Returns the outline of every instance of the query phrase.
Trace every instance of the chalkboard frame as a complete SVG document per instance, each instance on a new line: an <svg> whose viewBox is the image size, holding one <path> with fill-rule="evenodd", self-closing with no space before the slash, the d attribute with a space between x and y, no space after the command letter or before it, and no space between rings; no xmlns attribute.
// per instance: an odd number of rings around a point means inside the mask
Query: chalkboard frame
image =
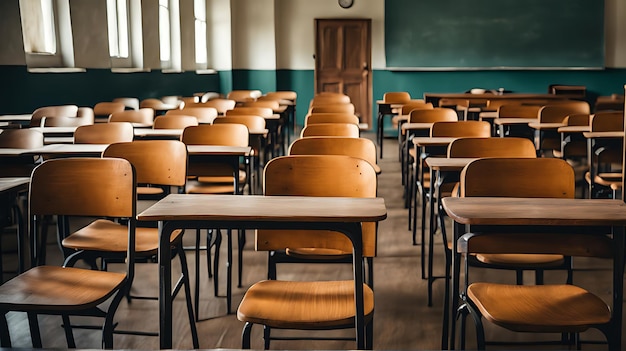
<svg viewBox="0 0 626 351"><path fill-rule="evenodd" d="M600 70L605 68L604 0L419 0L385 0L385 52L388 70L406 71L415 70L434 71L467 70Z"/></svg>

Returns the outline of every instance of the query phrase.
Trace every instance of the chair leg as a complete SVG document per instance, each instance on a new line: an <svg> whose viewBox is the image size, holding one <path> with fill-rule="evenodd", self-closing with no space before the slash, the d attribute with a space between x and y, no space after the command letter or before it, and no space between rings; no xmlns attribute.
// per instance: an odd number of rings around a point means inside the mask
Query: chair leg
<svg viewBox="0 0 626 351"><path fill-rule="evenodd" d="M199 321L199 305L200 299L199 297L201 277L200 276L200 229L196 229L195 248L194 250L195 254L195 277L194 296L195 314L196 322ZM210 248L207 243L207 260L210 262L209 254ZM210 271L209 269L209 274L211 274Z"/></svg>
<svg viewBox="0 0 626 351"><path fill-rule="evenodd" d="M373 324L374 320L372 319L366 326L365 349L368 350L373 350L373 338L374 328Z"/></svg>
<svg viewBox="0 0 626 351"><path fill-rule="evenodd" d="M188 267L185 253L181 242L177 246L178 254L180 259L181 269L183 277L183 281L187 308L188 313L193 345L195 349L199 348L198 334L195 322L196 320L194 316L193 306L191 298L191 293L189 275Z"/></svg>
<svg viewBox="0 0 626 351"><path fill-rule="evenodd" d="M269 350L270 346L271 338L271 327L264 325L263 332L264 346L264 350Z"/></svg>
<svg viewBox="0 0 626 351"><path fill-rule="evenodd" d="M238 283L237 287L240 288L242 287L242 281L243 261L243 251L245 244L246 240L245 235L245 231L243 230L238 230Z"/></svg>
<svg viewBox="0 0 626 351"><path fill-rule="evenodd" d="M33 348L42 348L42 343L39 325L38 322L37 314L36 314L32 312L28 312L27 314L29 325L31 335L32 345Z"/></svg>
<svg viewBox="0 0 626 351"><path fill-rule="evenodd" d="M124 296L129 295L131 285L132 281L128 281L125 287L118 292L113 299L109 307L103 324L102 333L102 347L106 349L113 349L113 337L114 327L113 320L118 307L121 301Z"/></svg>
<svg viewBox="0 0 626 351"><path fill-rule="evenodd" d="M243 328L242 333L242 349L250 349L250 335L253 324L249 322L246 322Z"/></svg>
<svg viewBox="0 0 626 351"><path fill-rule="evenodd" d="M10 335L6 318L6 314L4 311L0 317L0 346L4 348L8 348L12 347Z"/></svg>
<svg viewBox="0 0 626 351"><path fill-rule="evenodd" d="M75 340L73 334L71 323L69 316L64 314L62 317L63 323L63 327L65 332L67 345L68 348L76 348ZM103 337L104 339L104 334Z"/></svg>
<svg viewBox="0 0 626 351"><path fill-rule="evenodd" d="M213 272L214 278L214 296L216 297L218 296L219 276L219 271L218 266L220 254L221 241L222 241L221 231L217 228L215 231L214 237L215 235L215 241L213 245L215 248L214 261L213 265L214 269L214 274Z"/></svg>

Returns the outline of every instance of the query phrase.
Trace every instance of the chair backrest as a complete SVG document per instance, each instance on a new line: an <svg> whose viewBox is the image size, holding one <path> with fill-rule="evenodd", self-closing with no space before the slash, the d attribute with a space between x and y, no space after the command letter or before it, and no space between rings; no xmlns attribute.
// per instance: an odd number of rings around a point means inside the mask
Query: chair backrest
<svg viewBox="0 0 626 351"><path fill-rule="evenodd" d="M446 121L442 122L435 122L431 128L430 133L430 137L484 137L486 138L491 136L491 125L485 121L455 121L453 122Z"/></svg>
<svg viewBox="0 0 626 351"><path fill-rule="evenodd" d="M314 105L310 107L309 112L312 113L318 113L339 112L353 114L355 113L355 106L351 103L344 103L340 104L332 104Z"/></svg>
<svg viewBox="0 0 626 351"><path fill-rule="evenodd" d="M59 105L57 106L47 106L38 108L33 111L30 123L29 124L30 127L41 127L41 119L44 117L76 117L78 110L78 106L74 105Z"/></svg>
<svg viewBox="0 0 626 351"><path fill-rule="evenodd" d="M443 98L439 100L438 105L440 107L447 107L451 108L456 109L456 106L460 106L469 107L470 105L470 100L466 99L465 99L444 98Z"/></svg>
<svg viewBox="0 0 626 351"><path fill-rule="evenodd" d="M590 114L590 108L588 103L583 101L572 101L572 102L549 105L543 106L539 111L539 121L542 123L562 123L565 117L571 114Z"/></svg>
<svg viewBox="0 0 626 351"><path fill-rule="evenodd" d="M126 109L138 110L140 107L140 102L138 98L130 97L118 97L120 98L115 98L114 97L113 102L119 102L123 103Z"/></svg>
<svg viewBox="0 0 626 351"><path fill-rule="evenodd" d="M268 162L264 171L264 195L322 196L347 197L376 197L377 180L374 170L367 161L349 156L335 155L301 155L277 157ZM296 231L303 234L313 232L315 235L299 235L293 231L258 230L256 238L256 250L282 250L288 248L331 248L351 252L353 247L350 242L344 235L328 231ZM363 256L373 258L376 254L376 223L363 223Z"/></svg>
<svg viewBox="0 0 626 351"><path fill-rule="evenodd" d="M59 116L57 117L46 117L42 118L44 127L70 127L75 126L88 125L93 124L93 121L90 121L89 118L71 117L63 117Z"/></svg>
<svg viewBox="0 0 626 351"><path fill-rule="evenodd" d="M29 193L29 213L31 220L30 230L32 235L37 228L34 216L47 216L51 215L66 216L127 218L128 222L127 273L132 276L134 257L136 217L136 177L134 168L127 160L116 158L63 158L47 160L34 169L31 178Z"/></svg>
<svg viewBox="0 0 626 351"><path fill-rule="evenodd" d="M138 110L126 110L120 112L112 113L109 118L109 122L127 122L141 124L147 126L152 126L154 119L155 111L151 108L143 107Z"/></svg>
<svg viewBox="0 0 626 351"><path fill-rule="evenodd" d="M180 101L176 101L175 103L167 103L160 99L154 98L148 98L140 101L140 109L145 108L150 108L154 110L160 110L167 109L171 106L174 106L179 107L180 105Z"/></svg>
<svg viewBox="0 0 626 351"><path fill-rule="evenodd" d="M359 126L353 124L347 123L322 123L318 124L311 124L304 127L301 132L301 137L320 136L339 136L359 138L360 134Z"/></svg>
<svg viewBox="0 0 626 351"><path fill-rule="evenodd" d="M260 116L254 115L228 115L223 117L219 117L214 120L213 124L220 124L229 123L242 124L246 126L249 131L255 131L264 130L266 127L266 122L264 118Z"/></svg>
<svg viewBox="0 0 626 351"><path fill-rule="evenodd" d="M154 120L153 129L183 129L189 126L194 126L199 124L198 120L195 116L191 116L178 114L167 115L157 116Z"/></svg>
<svg viewBox="0 0 626 351"><path fill-rule="evenodd" d="M248 129L245 125L239 124L214 124L212 125L205 125L193 126L185 128L181 137L181 141L188 145L211 145L234 146L248 146L249 142L249 136Z"/></svg>
<svg viewBox="0 0 626 351"><path fill-rule="evenodd" d="M280 108L280 104L278 100L262 100L260 101L257 100L253 101L246 101L241 104L242 107L258 107L269 108L273 110L274 111L279 109Z"/></svg>
<svg viewBox="0 0 626 351"><path fill-rule="evenodd" d="M126 109L126 105L120 101L115 101L111 102L100 102L95 104L93 108L95 116L106 116L107 118L113 113L124 111Z"/></svg>
<svg viewBox="0 0 626 351"><path fill-rule="evenodd" d="M230 110L234 108L237 102L235 100L229 99L215 98L207 101L196 104L194 107L210 107L215 108L220 115L225 115L226 111Z"/></svg>
<svg viewBox="0 0 626 351"><path fill-rule="evenodd" d="M195 116L200 124L211 124L218 115L217 109L213 107L197 107L196 108L197 104L190 107L185 107L182 109L168 110L164 115L182 115Z"/></svg>
<svg viewBox="0 0 626 351"><path fill-rule="evenodd" d="M403 105L400 111L402 116L403 115L409 115L410 112L415 109L433 109L433 104L429 102L427 103L422 100L411 100L411 101Z"/></svg>
<svg viewBox="0 0 626 351"><path fill-rule="evenodd" d="M619 131L624 131L624 113L621 111L612 111L610 112L603 112L595 113L591 118L591 131L594 132Z"/></svg>
<svg viewBox="0 0 626 351"><path fill-rule="evenodd" d="M254 100L262 95L262 92L259 90L231 90L227 95L227 99L235 100L237 102L253 101Z"/></svg>
<svg viewBox="0 0 626 351"><path fill-rule="evenodd" d="M327 92L325 93L321 93L313 97L310 102L310 106L320 105L337 104L348 104L352 102L349 96L344 94L338 93L331 93Z"/></svg>
<svg viewBox="0 0 626 351"><path fill-rule="evenodd" d="M523 105L519 103L514 103L510 104L501 105L498 109L498 118L538 118L539 111L542 106L538 105Z"/></svg>
<svg viewBox="0 0 626 351"><path fill-rule="evenodd" d="M204 103L210 100L220 98L222 95L220 93L214 92L205 92L201 93L195 93L194 95L200 96L199 97L199 103Z"/></svg>
<svg viewBox="0 0 626 351"><path fill-rule="evenodd" d="M272 117L274 113L272 109L267 107L249 107L239 106L227 111L226 111L225 115L229 116L232 115L256 115L261 117L266 118Z"/></svg>
<svg viewBox="0 0 626 351"><path fill-rule="evenodd" d="M566 117L563 121L567 126L590 126L591 117L592 115L588 113L584 114L571 114Z"/></svg>
<svg viewBox="0 0 626 351"><path fill-rule="evenodd" d="M363 138L335 137L309 137L297 139L290 145L288 155L343 155L361 158L367 161L372 165L376 165L377 161L376 147L373 141L369 139Z"/></svg>
<svg viewBox="0 0 626 351"><path fill-rule="evenodd" d="M294 102L295 102L297 98L297 93L294 91L275 91L273 92L268 92L265 94L267 97L281 100L288 100Z"/></svg>
<svg viewBox="0 0 626 351"><path fill-rule="evenodd" d="M448 158L455 158L494 157L505 157L536 158L536 152L534 143L526 138L511 137L503 138L478 138L471 137L456 139L449 144L448 149Z"/></svg>
<svg viewBox="0 0 626 351"><path fill-rule="evenodd" d="M482 158L469 163L461 172L460 191L461 196L486 196L509 197L558 198L575 198L575 177L573 168L564 160L553 158Z"/></svg>
<svg viewBox="0 0 626 351"><path fill-rule="evenodd" d="M413 109L409 112L409 116L408 123L430 123L444 121L458 121L458 116L455 110L448 108L433 108L429 109L427 108L423 109L419 108L420 109Z"/></svg>
<svg viewBox="0 0 626 351"><path fill-rule="evenodd" d="M9 129L3 130L0 134L0 148L9 148L26 149L43 147L44 143L44 138L41 132L29 129Z"/></svg>
<svg viewBox="0 0 626 351"><path fill-rule="evenodd" d="M359 118L353 114L335 113L316 113L310 114L305 118L305 125L313 124L326 123L349 123L357 125L359 124Z"/></svg>
<svg viewBox="0 0 626 351"><path fill-rule="evenodd" d="M406 92L386 92L383 96L383 100L385 103L396 104L401 104L408 103L411 99L410 93Z"/></svg>
<svg viewBox="0 0 626 351"><path fill-rule="evenodd" d="M122 158L128 160L135 167L137 183L142 184L176 186L180 187L184 186L186 181L187 159L187 150L185 144L179 141L173 140L141 140L131 142L115 143L108 146L103 153L102 157Z"/></svg>
<svg viewBox="0 0 626 351"><path fill-rule="evenodd" d="M100 123L91 125L79 126L74 133L74 143L79 144L108 144L120 142L131 142L134 138L134 129L131 123L125 122L111 122L107 123Z"/></svg>

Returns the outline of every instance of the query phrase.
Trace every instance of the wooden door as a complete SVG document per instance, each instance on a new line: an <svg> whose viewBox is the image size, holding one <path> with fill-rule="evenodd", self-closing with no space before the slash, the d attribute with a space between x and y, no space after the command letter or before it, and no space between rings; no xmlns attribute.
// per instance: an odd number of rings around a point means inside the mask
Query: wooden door
<svg viewBox="0 0 626 351"><path fill-rule="evenodd" d="M324 92L340 92L350 96L352 102L355 106L355 113L359 118L361 123L366 123L370 129L372 125L371 107L372 103L371 70L371 19L315 19L315 40L316 46L315 61L315 93Z"/></svg>

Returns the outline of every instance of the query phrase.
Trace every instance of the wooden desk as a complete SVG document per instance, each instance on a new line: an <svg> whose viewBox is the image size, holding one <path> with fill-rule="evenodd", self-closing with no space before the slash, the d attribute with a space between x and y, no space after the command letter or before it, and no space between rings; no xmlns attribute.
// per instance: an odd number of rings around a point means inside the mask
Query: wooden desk
<svg viewBox="0 0 626 351"><path fill-rule="evenodd" d="M529 123L538 122L538 118L495 118L493 123L498 126L500 137L505 137L505 127L518 126L528 126Z"/></svg>
<svg viewBox="0 0 626 351"><path fill-rule="evenodd" d="M435 225L435 201L432 199L442 200L441 186L445 180L446 176L451 175L458 175L467 164L478 158L459 158L437 157L429 157L424 160L429 167L431 179L431 187L429 188L430 204L429 236L427 274L428 286L428 306L432 306L432 287L435 279L441 277L434 277L433 272L434 245Z"/></svg>
<svg viewBox="0 0 626 351"><path fill-rule="evenodd" d="M377 100L376 102L378 107L377 120L377 129L376 140L379 147L379 156L382 160L383 154L384 125L384 116L392 116L398 114L398 109L402 107L402 104L394 103L387 102L383 100Z"/></svg>
<svg viewBox="0 0 626 351"><path fill-rule="evenodd" d="M404 123L400 125L399 144L401 151L401 157L400 157L402 176L402 185L404 186L405 202L405 207L409 207L410 203L409 192L409 184L406 183L409 178L409 168L408 166L410 145L409 141L413 136L426 137L430 134L430 129L434 123ZM409 221L409 229L411 228Z"/></svg>
<svg viewBox="0 0 626 351"><path fill-rule="evenodd" d="M345 234L353 244L353 261L354 267L357 349L365 348L365 328L363 304L363 282L361 222L377 222L385 219L387 215L383 198L340 198L284 196L264 196L194 195L174 194L168 196L137 216L139 221L158 221L160 240L158 257L159 261L159 301L160 345L162 349L172 348L172 340L171 255L169 240L172 231L178 229L217 228L246 229L320 229L337 231Z"/></svg>
<svg viewBox="0 0 626 351"><path fill-rule="evenodd" d="M583 136L587 139L587 157L590 180L588 186L589 194L589 198L592 198L595 187L595 183L594 179L596 175L594 169L596 150L607 143L614 143L624 139L624 131L610 131L608 132L583 132Z"/></svg>
<svg viewBox="0 0 626 351"><path fill-rule="evenodd" d="M528 93L506 93L501 95L490 93L479 94L463 93L432 93L426 92L424 95L424 101L433 103L433 106L438 106L439 100L443 98L458 99L464 99L472 101L473 100L496 100L505 99L528 100L561 100L579 97L576 95L569 95L565 94L561 95Z"/></svg>
<svg viewBox="0 0 626 351"><path fill-rule="evenodd" d="M27 150L21 154L26 155L44 155L70 157L101 157L102 152L110 145L108 144L48 144L41 148Z"/></svg>
<svg viewBox="0 0 626 351"><path fill-rule="evenodd" d="M0 115L0 125L20 124L20 125L24 126L28 126L30 123L31 118L32 120L32 114L17 114L15 115Z"/></svg>
<svg viewBox="0 0 626 351"><path fill-rule="evenodd" d="M17 208L17 239L18 261L18 273L21 273L25 271L26 244L27 235L26 230L27 226L20 209L16 202L20 192L27 191L30 180L28 177L8 177L6 178L0 178L0 214L4 215L13 208ZM2 275L2 268L3 266L0 254L0 283L4 282ZM3 221L0 217L0 229L4 225Z"/></svg>
<svg viewBox="0 0 626 351"><path fill-rule="evenodd" d="M553 134L558 132L558 128L564 127L567 125L564 123L542 123L538 121L528 123L528 126L534 130L535 140L535 146L537 151L537 155L540 156L542 143L545 135L545 133L549 133Z"/></svg>
<svg viewBox="0 0 626 351"><path fill-rule="evenodd" d="M457 252L458 238L465 233L472 230L473 226L498 226L498 232L502 233L505 228L522 232L532 230L548 234L558 228L569 228L573 231L581 231L587 228L600 235L611 234L615 244L617 257L614 261L613 274L615 280L622 281L624 270L624 226L626 226L626 204L618 200L607 200L536 198L508 198L469 197L465 198L444 198L442 202L444 210L455 221L452 260L452 285L451 304L447 311L452 318L458 306L460 267L460 256ZM621 333L623 301L623 284L616 284L616 288L613 292L612 311L612 327L618 336L617 345L621 345ZM598 232L598 227L611 227L608 233Z"/></svg>

